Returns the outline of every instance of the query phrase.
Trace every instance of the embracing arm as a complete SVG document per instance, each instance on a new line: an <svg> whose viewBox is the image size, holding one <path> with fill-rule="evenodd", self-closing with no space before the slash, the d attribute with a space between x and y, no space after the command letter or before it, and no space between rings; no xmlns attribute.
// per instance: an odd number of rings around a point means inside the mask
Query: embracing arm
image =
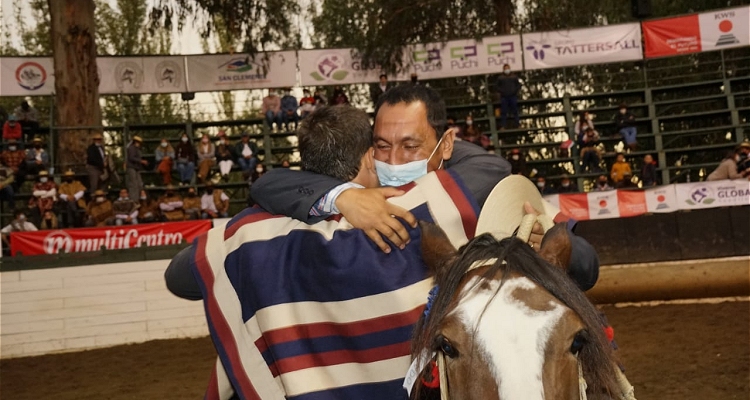
<svg viewBox="0 0 750 400"><path fill-rule="evenodd" d="M262 175L251 187L251 195L257 204L270 213L285 215L307 223L316 222L319 218L310 216L310 211L314 205L323 195L343 182L331 177L304 171L299 171L283 168L276 168Z"/></svg>
<svg viewBox="0 0 750 400"><path fill-rule="evenodd" d="M464 141L456 141L454 144L454 150L451 159L446 162L446 167L451 170L457 173L465 185L474 196L480 206L482 206L492 190L498 182L511 174L511 166L505 159L497 155L488 153L480 147Z"/></svg>

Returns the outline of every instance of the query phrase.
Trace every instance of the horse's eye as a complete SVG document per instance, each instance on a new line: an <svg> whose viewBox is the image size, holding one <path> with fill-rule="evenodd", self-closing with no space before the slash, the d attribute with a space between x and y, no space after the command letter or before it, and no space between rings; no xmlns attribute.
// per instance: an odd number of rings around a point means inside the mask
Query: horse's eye
<svg viewBox="0 0 750 400"><path fill-rule="evenodd" d="M440 350L447 356L450 358L454 358L458 356L458 351L451 343L448 339L443 336L441 336L439 342L440 346Z"/></svg>
<svg viewBox="0 0 750 400"><path fill-rule="evenodd" d="M571 344L570 351L572 354L577 355L583 347L587 341L585 333L585 331L579 331L575 336Z"/></svg>

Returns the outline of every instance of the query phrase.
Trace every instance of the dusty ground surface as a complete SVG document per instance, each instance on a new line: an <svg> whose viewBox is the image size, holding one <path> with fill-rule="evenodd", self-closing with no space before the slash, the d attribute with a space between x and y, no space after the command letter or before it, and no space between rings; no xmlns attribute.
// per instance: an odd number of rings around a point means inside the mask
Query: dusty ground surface
<svg viewBox="0 0 750 400"><path fill-rule="evenodd" d="M627 369L627 375L635 386L637 399L679 400L692 399L709 400L750 399L750 302L730 302L717 304L666 305L649 307L603 308L614 328L620 348L619 354ZM0 396L3 400L44 399L197 399L202 397L215 356L212 344L208 338L188 340L168 340L83 352L4 360L0 361Z"/></svg>

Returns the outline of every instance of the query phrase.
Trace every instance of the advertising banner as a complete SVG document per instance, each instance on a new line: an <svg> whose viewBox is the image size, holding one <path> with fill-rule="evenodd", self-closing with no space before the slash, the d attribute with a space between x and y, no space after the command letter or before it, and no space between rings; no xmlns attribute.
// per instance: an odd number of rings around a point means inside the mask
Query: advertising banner
<svg viewBox="0 0 750 400"><path fill-rule="evenodd" d="M724 180L722 181L715 181L676 185L676 199L679 209L684 210L708 208L734 206L750 205L750 182L746 180Z"/></svg>
<svg viewBox="0 0 750 400"><path fill-rule="evenodd" d="M690 15L688 16L648 21L642 23L645 47L645 55L647 58L668 56L692 53L701 51L700 30L698 24L698 15Z"/></svg>
<svg viewBox="0 0 750 400"><path fill-rule="evenodd" d="M525 68L529 70L579 65L596 64L636 60L642 59L641 36L640 25L636 23L571 30L565 30L522 34Z"/></svg>
<svg viewBox="0 0 750 400"><path fill-rule="evenodd" d="M698 22L700 29L701 45L702 51L720 50L726 48L738 47L750 45L750 7L742 7L712 12L702 13L698 15Z"/></svg>
<svg viewBox="0 0 750 400"><path fill-rule="evenodd" d="M640 190L636 191L629 190L627 191L616 191L618 200L619 214L620 217L631 217L645 214L648 212L645 194L645 192Z"/></svg>
<svg viewBox="0 0 750 400"><path fill-rule="evenodd" d="M365 65L355 54L353 49L323 49L321 50L302 50L298 51L301 80L301 86L308 86L365 83L377 82L383 70L379 65ZM405 80L409 78L409 72L404 72L395 76L389 75L389 81Z"/></svg>
<svg viewBox="0 0 750 400"><path fill-rule="evenodd" d="M101 94L113 94L124 93L128 94L147 93L178 93L187 91L185 76L183 56L167 56L163 57L99 57L97 61L100 77L99 90Z"/></svg>
<svg viewBox="0 0 750 400"><path fill-rule="evenodd" d="M54 90L53 61L51 57L0 57L0 96L33 96L48 95L52 94Z"/></svg>
<svg viewBox="0 0 750 400"><path fill-rule="evenodd" d="M618 191L614 190L606 191L589 192L587 195L588 211L589 219L593 220L598 219L618 218L619 216Z"/></svg>
<svg viewBox="0 0 750 400"><path fill-rule="evenodd" d="M650 213L666 213L673 212L678 210L677 206L675 190L676 185L671 185L661 186L645 190L644 193L647 210Z"/></svg>
<svg viewBox="0 0 750 400"><path fill-rule="evenodd" d="M107 249L123 249L147 246L158 246L179 244L183 241L191 242L194 238L208 231L212 225L210 220L144 224L95 228L87 228L25 232L14 232L10 233L11 254L33 255L98 251L103 247Z"/></svg>
<svg viewBox="0 0 750 400"><path fill-rule="evenodd" d="M296 53L292 51L261 53L254 57L244 54L200 55L187 57L187 91L194 92L289 87L296 86L297 60Z"/></svg>
<svg viewBox="0 0 750 400"><path fill-rule="evenodd" d="M590 219L589 214L589 203L587 193L580 193L578 194L561 194L558 199L560 211L571 218L581 221Z"/></svg>
<svg viewBox="0 0 750 400"><path fill-rule="evenodd" d="M501 72L504 64L508 64L512 70L523 70L520 36L516 35L483 38L481 41L472 40L459 40L442 43L435 43L411 46L406 52L413 71L417 73L420 80L444 78L484 74L497 74Z"/></svg>

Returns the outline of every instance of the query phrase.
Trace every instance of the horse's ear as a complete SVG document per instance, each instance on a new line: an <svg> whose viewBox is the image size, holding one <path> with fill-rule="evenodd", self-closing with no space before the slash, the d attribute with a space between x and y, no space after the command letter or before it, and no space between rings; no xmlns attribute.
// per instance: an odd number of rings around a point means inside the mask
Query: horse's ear
<svg viewBox="0 0 750 400"><path fill-rule="evenodd" d="M567 270L571 258L572 246L572 242L570 236L571 233L568 231L565 223L559 223L548 231L544 235L539 253L541 257L550 263L563 269Z"/></svg>
<svg viewBox="0 0 750 400"><path fill-rule="evenodd" d="M442 274L447 267L451 265L457 254L457 252L445 233L439 226L433 223L423 221L419 221L419 225L421 230L421 243L422 257L431 273L437 276Z"/></svg>

